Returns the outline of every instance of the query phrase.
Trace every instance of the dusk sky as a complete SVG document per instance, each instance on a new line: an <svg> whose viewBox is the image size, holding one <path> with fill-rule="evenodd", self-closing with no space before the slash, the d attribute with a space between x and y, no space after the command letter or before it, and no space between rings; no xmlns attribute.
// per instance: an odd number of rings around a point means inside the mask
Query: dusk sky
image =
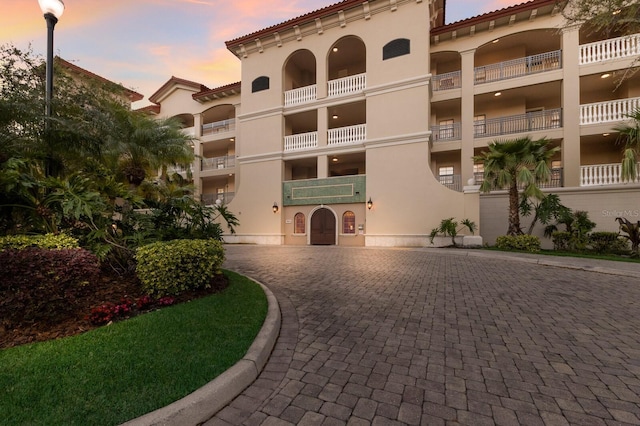
<svg viewBox="0 0 640 426"><path fill-rule="evenodd" d="M226 49L225 42L332 4L337 1L325 0L134 0L64 0L65 11L55 29L55 54L74 64L143 94L146 99L134 104L134 108L149 104L147 98L173 76L195 81L211 88L240 81L240 61ZM0 16L0 44L26 48L31 45L33 52L44 57L46 53L46 24L37 0L2 0L2 12ZM523 2L511 0L447 0L446 21L450 23Z"/></svg>

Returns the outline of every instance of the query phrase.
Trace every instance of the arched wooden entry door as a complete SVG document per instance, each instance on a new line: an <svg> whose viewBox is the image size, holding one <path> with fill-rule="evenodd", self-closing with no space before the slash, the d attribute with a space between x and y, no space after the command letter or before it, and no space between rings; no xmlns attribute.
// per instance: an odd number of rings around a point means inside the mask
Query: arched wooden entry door
<svg viewBox="0 0 640 426"><path fill-rule="evenodd" d="M314 212L311 218L311 224L310 245L336 245L336 220L334 214L329 209L321 208Z"/></svg>

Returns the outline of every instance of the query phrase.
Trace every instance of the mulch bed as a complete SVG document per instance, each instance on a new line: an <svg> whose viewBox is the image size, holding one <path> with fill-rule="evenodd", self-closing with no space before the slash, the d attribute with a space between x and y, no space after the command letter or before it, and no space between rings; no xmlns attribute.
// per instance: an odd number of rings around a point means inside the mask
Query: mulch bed
<svg viewBox="0 0 640 426"><path fill-rule="evenodd" d="M0 317L0 349L12 347L29 343L51 340L78 334L94 329L100 326L92 323L89 318L92 309L105 304L119 304L124 299L136 300L143 296L141 285L135 274L118 275L112 272L104 271L96 284L89 293L79 301L79 308L73 317L55 318L45 321L25 323L7 327L7 323ZM181 303L221 291L229 284L225 275L218 275L212 280L210 288L186 292L174 297L174 304ZM160 309L156 304L142 310L134 309L118 320L129 318L151 310Z"/></svg>

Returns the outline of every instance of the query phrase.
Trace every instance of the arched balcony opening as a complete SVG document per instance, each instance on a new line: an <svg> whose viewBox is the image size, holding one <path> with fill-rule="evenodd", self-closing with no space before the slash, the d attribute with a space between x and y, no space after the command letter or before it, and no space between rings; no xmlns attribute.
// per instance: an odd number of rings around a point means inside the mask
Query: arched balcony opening
<svg viewBox="0 0 640 426"><path fill-rule="evenodd" d="M328 52L327 65L328 63L328 96L337 96L362 91L366 86L366 47L364 43L360 38L353 36L346 36L335 42Z"/></svg>
<svg viewBox="0 0 640 426"><path fill-rule="evenodd" d="M475 53L474 83L477 85L496 81L509 79L558 69L562 67L561 35L556 29L541 29L512 34L502 38L497 38L477 49Z"/></svg>
<svg viewBox="0 0 640 426"><path fill-rule="evenodd" d="M316 58L310 50L303 49L295 52L287 59L284 69L284 89L285 87L284 100L285 106L291 106L316 100L317 96L316 89Z"/></svg>
<svg viewBox="0 0 640 426"><path fill-rule="evenodd" d="M184 133L190 136L195 136L194 122L194 118L192 114L186 113L178 114L173 117L181 122L182 128Z"/></svg>
<svg viewBox="0 0 640 426"><path fill-rule="evenodd" d="M225 104L223 105L218 105L208 109L202 113L202 135L205 136L235 130L235 107L230 104Z"/></svg>

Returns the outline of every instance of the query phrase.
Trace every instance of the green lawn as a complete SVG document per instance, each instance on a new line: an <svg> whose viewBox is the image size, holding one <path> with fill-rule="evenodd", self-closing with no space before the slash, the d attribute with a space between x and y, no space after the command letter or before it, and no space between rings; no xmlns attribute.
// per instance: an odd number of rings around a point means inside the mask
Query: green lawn
<svg viewBox="0 0 640 426"><path fill-rule="evenodd" d="M69 338L0 350L0 425L116 425L166 405L196 390L223 372L244 356L263 323L267 310L266 298L260 286L244 277L225 271L230 280L230 286L221 293L149 313Z"/></svg>

